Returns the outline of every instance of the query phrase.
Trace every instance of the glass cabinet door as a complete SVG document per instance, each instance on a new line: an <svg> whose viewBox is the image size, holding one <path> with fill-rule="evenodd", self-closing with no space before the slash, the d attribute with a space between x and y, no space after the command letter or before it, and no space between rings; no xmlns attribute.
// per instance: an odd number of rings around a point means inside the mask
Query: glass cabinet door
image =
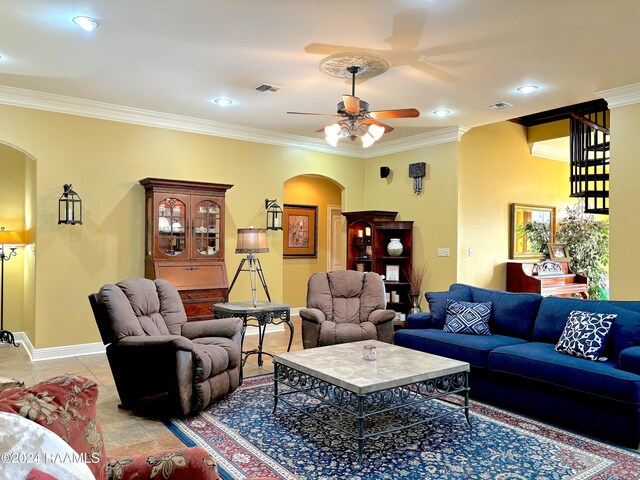
<svg viewBox="0 0 640 480"><path fill-rule="evenodd" d="M169 257L186 257L186 231L187 227L186 208L186 204L177 198L164 198L158 202L158 249L160 253Z"/></svg>
<svg viewBox="0 0 640 480"><path fill-rule="evenodd" d="M198 258L201 256L210 256L215 255L219 252L221 243L220 221L221 219L220 210L220 206L216 203L210 200L194 201L194 214L193 212L194 224L193 228L194 236L194 248L195 250L194 257Z"/></svg>

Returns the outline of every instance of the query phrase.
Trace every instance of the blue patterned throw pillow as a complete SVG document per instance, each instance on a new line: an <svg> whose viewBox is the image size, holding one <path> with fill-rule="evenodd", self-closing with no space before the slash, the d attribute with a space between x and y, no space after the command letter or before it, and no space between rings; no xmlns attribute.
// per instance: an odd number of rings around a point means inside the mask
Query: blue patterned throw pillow
<svg viewBox="0 0 640 480"><path fill-rule="evenodd" d="M482 335L491 335L488 323L490 318L492 305L492 302L480 303L457 301L448 298L446 301L446 318L443 332Z"/></svg>
<svg viewBox="0 0 640 480"><path fill-rule="evenodd" d="M576 310L572 310L569 315L563 332L555 348L557 352L563 353L590 360L597 360L606 361L607 358L601 356L606 346L608 337L611 331L611 327L617 316L616 314L608 314L587 312Z"/></svg>

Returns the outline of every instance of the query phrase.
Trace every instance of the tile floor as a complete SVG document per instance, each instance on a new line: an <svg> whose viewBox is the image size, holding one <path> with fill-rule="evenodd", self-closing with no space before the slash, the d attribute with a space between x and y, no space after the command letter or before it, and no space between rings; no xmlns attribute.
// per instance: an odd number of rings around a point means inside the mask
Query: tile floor
<svg viewBox="0 0 640 480"><path fill-rule="evenodd" d="M0 376L17 378L30 385L62 373L72 373L92 379L99 385L97 416L103 430L107 454L111 456L121 456L142 454L164 449L182 447L183 443L168 430L160 420L137 416L126 410L118 408L119 399L112 375L105 355L101 354L64 358L45 361L31 362L24 348L16 348L12 345L0 344ZM284 331L269 333L265 336L264 350L271 353L286 352L289 336L289 329L285 326ZM245 377L273 372L273 367L270 357L266 357L262 367L257 367L257 355L251 355L244 368ZM296 316L291 316L296 330L291 350L302 350L300 318ZM246 351L257 347L258 335L247 335L243 347Z"/></svg>

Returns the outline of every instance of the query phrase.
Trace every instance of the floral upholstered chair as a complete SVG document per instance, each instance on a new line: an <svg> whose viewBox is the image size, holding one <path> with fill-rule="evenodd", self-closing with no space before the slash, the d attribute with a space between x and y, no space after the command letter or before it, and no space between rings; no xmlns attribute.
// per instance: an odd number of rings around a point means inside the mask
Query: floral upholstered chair
<svg viewBox="0 0 640 480"><path fill-rule="evenodd" d="M205 450L199 447L186 448L126 458L107 458L101 428L96 419L96 403L98 396L98 387L92 380L68 374L47 380L28 388L17 387L0 392L0 412L6 412L10 415L0 413L0 448L4 452L22 453L21 462L9 463L3 462L0 466L0 478L23 479L28 478L70 480L124 480L130 479L143 480L149 479L176 480L216 480L220 478L215 461ZM71 463L84 459L86 464L74 469L60 470L63 454L52 458L52 447L43 447L52 443L37 442L38 431L43 427L60 438L78 455ZM17 428L7 428L7 418L13 418ZM23 426L25 418L34 422L33 428ZM26 448L31 448L30 455L26 455ZM35 471L41 476L33 476Z"/></svg>

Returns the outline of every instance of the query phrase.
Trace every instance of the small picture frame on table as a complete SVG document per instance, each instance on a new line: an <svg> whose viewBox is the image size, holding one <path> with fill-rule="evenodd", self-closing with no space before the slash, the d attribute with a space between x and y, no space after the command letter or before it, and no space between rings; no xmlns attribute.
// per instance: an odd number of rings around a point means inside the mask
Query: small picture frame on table
<svg viewBox="0 0 640 480"><path fill-rule="evenodd" d="M558 243L549 243L548 248L550 260L556 262L570 262L570 258L567 245Z"/></svg>
<svg viewBox="0 0 640 480"><path fill-rule="evenodd" d="M390 282L399 282L400 278L400 269L399 265L387 265L385 271L385 281Z"/></svg>

